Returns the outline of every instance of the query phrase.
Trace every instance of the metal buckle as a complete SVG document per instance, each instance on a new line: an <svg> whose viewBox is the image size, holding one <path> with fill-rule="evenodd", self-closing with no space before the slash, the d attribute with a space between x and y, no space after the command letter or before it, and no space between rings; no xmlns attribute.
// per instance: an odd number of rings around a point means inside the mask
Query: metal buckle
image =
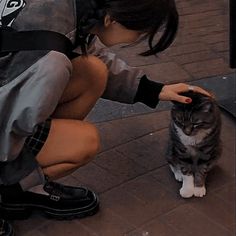
<svg viewBox="0 0 236 236"><path fill-rule="evenodd" d="M50 195L50 199L54 201L59 201L60 199L60 197L56 195Z"/></svg>

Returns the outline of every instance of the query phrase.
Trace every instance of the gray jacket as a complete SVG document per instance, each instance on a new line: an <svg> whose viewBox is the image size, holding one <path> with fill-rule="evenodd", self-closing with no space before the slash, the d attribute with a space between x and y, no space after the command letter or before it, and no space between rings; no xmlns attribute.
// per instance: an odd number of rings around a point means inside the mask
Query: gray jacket
<svg viewBox="0 0 236 236"><path fill-rule="evenodd" d="M53 51L22 51L17 53L12 53L0 57L0 110L1 114L0 123L0 183L9 184L15 183L25 177L37 167L36 161L32 155L23 148L26 138L33 134L38 124L45 121L54 111L63 92L70 78L72 67L70 60L64 54ZM73 42L75 38L76 26L76 11L74 1L68 0L23 0L19 1L7 0L0 1L0 26L8 25L17 30L35 30L39 29L55 31L64 34ZM106 48L99 41L95 39L90 46L89 53L97 56L107 64L110 72L109 81L104 96L105 98L126 103L134 103L134 98L139 85L139 81L144 72L129 66Z"/></svg>

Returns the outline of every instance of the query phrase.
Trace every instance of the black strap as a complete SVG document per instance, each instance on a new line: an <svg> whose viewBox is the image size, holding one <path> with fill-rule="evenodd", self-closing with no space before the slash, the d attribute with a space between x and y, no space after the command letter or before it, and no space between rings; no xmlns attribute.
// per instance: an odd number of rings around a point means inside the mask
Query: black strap
<svg viewBox="0 0 236 236"><path fill-rule="evenodd" d="M56 32L50 31L41 30L29 31L16 31L11 28L7 27L0 27L0 53L4 53L33 50L52 50L60 52L66 54L70 58L72 54L73 46L72 42L64 35Z"/></svg>

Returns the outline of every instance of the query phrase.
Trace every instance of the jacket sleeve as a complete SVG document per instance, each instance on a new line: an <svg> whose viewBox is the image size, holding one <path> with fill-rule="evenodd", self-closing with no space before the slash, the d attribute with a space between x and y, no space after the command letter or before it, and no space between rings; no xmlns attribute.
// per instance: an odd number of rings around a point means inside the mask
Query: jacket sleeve
<svg viewBox="0 0 236 236"><path fill-rule="evenodd" d="M89 46L88 53L96 56L102 60L107 66L109 71L109 77L106 89L103 95L103 98L124 103L131 104L138 102L141 102L152 108L156 107L159 101L159 94L164 84L152 81L151 81L145 73L141 70L135 67L131 67L124 61L117 57L117 55L108 48L103 45L96 37Z"/></svg>

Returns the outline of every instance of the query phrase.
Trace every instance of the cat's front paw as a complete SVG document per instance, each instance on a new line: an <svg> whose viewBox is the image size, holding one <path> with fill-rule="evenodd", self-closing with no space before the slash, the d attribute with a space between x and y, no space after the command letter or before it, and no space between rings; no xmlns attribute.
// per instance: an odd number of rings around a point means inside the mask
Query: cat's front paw
<svg viewBox="0 0 236 236"><path fill-rule="evenodd" d="M202 197L206 195L206 190L205 186L201 187L195 187L194 190L194 196L197 197Z"/></svg>
<svg viewBox="0 0 236 236"><path fill-rule="evenodd" d="M180 195L184 198L191 198L194 194L194 188L189 187L191 188L182 187L180 190Z"/></svg>

